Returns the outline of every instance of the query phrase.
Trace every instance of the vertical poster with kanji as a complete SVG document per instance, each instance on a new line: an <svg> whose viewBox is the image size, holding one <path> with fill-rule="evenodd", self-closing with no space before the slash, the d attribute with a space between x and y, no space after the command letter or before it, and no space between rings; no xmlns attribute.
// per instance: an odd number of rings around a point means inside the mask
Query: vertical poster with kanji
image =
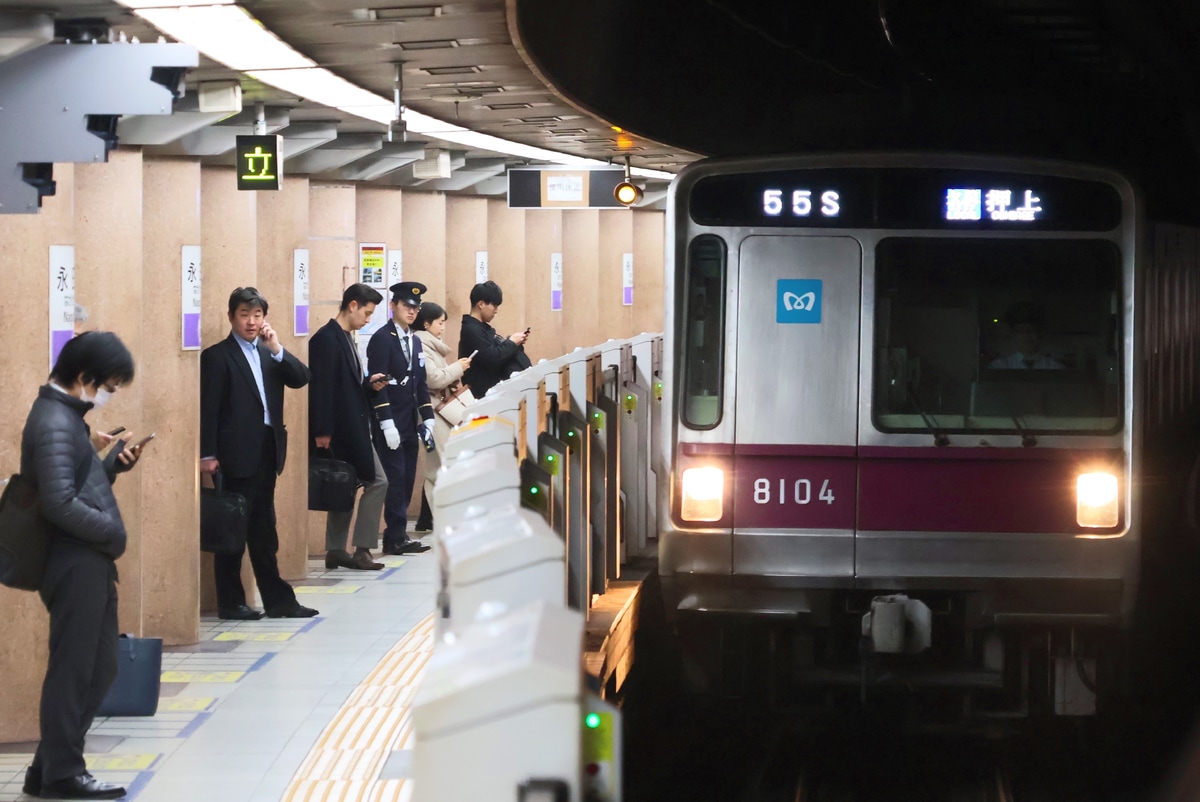
<svg viewBox="0 0 1200 802"><path fill-rule="evenodd" d="M305 336L309 334L309 304L310 280L309 249L294 249L293 259L294 265L294 297L293 301L294 315L294 335L299 336Z"/></svg>
<svg viewBox="0 0 1200 802"><path fill-rule="evenodd" d="M74 335L75 279L75 252L73 246L49 246L49 305L50 363L51 369L63 347Z"/></svg>
<svg viewBox="0 0 1200 802"><path fill-rule="evenodd" d="M201 311L202 287L201 245L183 245L181 251L181 298L182 350L199 350L201 346Z"/></svg>

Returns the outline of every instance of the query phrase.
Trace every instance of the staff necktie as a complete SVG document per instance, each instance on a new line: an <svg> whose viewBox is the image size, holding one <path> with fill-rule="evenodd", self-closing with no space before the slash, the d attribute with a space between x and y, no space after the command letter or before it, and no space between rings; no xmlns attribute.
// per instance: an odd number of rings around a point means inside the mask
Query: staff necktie
<svg viewBox="0 0 1200 802"><path fill-rule="evenodd" d="M407 366L411 368L411 357L407 335L401 337L402 348L405 356Z"/></svg>

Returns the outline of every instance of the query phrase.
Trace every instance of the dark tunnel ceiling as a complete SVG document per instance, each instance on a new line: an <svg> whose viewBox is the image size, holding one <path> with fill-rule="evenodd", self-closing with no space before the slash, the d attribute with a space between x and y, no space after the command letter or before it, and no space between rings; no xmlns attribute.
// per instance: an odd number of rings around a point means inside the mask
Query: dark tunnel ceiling
<svg viewBox="0 0 1200 802"><path fill-rule="evenodd" d="M1107 165L1123 171L1144 189L1153 216L1200 222L1193 194L1200 178L1200 0L572 0L511 0L519 46L549 81L577 105L632 133L708 156L859 150L944 150L1029 155Z"/></svg>

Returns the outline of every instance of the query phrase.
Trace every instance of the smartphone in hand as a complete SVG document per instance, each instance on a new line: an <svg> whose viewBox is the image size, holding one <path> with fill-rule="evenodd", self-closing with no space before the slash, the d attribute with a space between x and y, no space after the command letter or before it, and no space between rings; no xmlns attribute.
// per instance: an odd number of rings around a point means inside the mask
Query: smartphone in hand
<svg viewBox="0 0 1200 802"><path fill-rule="evenodd" d="M137 443L133 444L132 448L137 449L142 447L152 440L156 437L156 432L152 432L152 433L138 441Z"/></svg>

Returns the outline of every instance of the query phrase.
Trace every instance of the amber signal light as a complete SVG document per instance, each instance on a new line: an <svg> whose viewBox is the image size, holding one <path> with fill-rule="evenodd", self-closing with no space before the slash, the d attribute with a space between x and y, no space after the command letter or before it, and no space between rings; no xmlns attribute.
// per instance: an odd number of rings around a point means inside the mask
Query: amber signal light
<svg viewBox="0 0 1200 802"><path fill-rule="evenodd" d="M617 201L626 207L631 206L639 201L643 196L642 190L637 186L626 180L618 183L614 189L614 196Z"/></svg>

